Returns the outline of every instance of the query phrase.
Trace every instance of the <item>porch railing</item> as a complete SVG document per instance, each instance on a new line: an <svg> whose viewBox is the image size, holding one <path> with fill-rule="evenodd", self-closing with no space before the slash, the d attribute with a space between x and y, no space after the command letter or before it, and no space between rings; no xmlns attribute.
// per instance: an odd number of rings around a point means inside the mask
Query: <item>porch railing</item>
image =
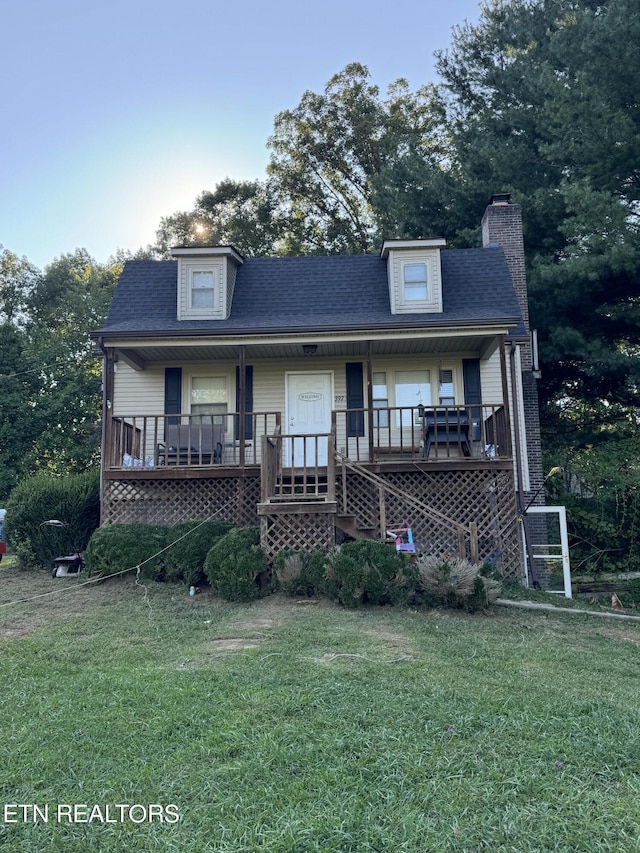
<svg viewBox="0 0 640 853"><path fill-rule="evenodd" d="M104 466L106 470L174 468L231 467L260 465L264 446L263 437L279 438L284 467L297 468L310 467L310 461L324 469L330 462L329 435L281 435L282 417L281 412L245 413L244 430L240 429L240 413L198 415L184 414L133 416L113 416L107 426ZM427 462L454 459L510 459L512 454L510 429L502 403L458 406L359 408L333 411L332 415L331 440L340 454L356 462L406 460Z"/></svg>
<svg viewBox="0 0 640 853"><path fill-rule="evenodd" d="M416 461L439 460L459 458L511 458L511 435L503 404L490 404L451 406L379 407L372 410L361 408L334 411L333 416L333 429L335 433L338 451L353 461L381 461L385 459L406 459Z"/></svg>
<svg viewBox="0 0 640 853"><path fill-rule="evenodd" d="M332 434L322 435L276 435L262 437L261 497L263 502L292 501L335 501L335 439Z"/></svg>
<svg viewBox="0 0 640 853"><path fill-rule="evenodd" d="M130 416L113 416L108 426L105 451L105 469L149 469L177 466L188 468L198 467L258 465L261 436L272 434L280 429L281 417L279 412L245 413L243 431L240 426L240 413L196 415L185 414Z"/></svg>

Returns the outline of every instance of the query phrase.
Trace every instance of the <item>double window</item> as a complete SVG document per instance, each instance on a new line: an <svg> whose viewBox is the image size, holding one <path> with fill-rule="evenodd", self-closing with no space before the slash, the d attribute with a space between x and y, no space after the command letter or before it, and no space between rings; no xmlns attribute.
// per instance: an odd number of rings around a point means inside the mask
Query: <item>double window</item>
<svg viewBox="0 0 640 853"><path fill-rule="evenodd" d="M393 374L395 401L395 407L402 410L396 412L396 426L411 426L411 408L414 412L414 423L419 424L419 414L416 408L421 405L426 406L431 405L431 374L429 370L411 370L407 371L397 371ZM384 429L389 428L389 395L386 372L373 372L373 390L374 426Z"/></svg>
<svg viewBox="0 0 640 853"><path fill-rule="evenodd" d="M414 413L414 423L419 424L418 406L428 407L432 405L432 388L431 381L432 371L427 369L420 370L401 370L392 373L394 401L393 406L403 411L397 411L395 418L397 427L411 425L411 407ZM374 426L383 429L389 428L389 391L387 373L375 371L373 375L373 392ZM437 405L446 406L455 406L454 373L452 368L444 369L438 369ZM435 387L433 393L435 397Z"/></svg>

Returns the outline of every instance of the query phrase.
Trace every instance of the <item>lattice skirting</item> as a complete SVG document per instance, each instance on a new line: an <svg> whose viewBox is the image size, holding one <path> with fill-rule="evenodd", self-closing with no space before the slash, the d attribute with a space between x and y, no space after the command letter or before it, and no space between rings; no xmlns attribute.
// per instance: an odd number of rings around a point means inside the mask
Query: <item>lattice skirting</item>
<svg viewBox="0 0 640 853"><path fill-rule="evenodd" d="M169 526L188 520L199 520L211 517L219 518L241 526L258 526L257 504L260 499L260 478L230 477L224 478L177 480L105 481L103 491L102 524L137 522L165 525Z"/></svg>
<svg viewBox="0 0 640 853"><path fill-rule="evenodd" d="M477 523L479 556L492 562L504 576L520 576L521 564L515 491L512 471L506 470L457 470L432 472L417 470L409 472L397 472L379 475L385 480L446 516L466 526L471 522ZM418 552L438 557L448 554L458 554L458 532L433 515L418 509L413 501L398 498L386 492L384 506L387 527L400 526L405 521L411 526ZM373 528L380 538L380 500L378 487L357 474L347 471L347 507L342 507L342 485L339 471L336 490L339 512L355 515L359 526Z"/></svg>
<svg viewBox="0 0 640 853"><path fill-rule="evenodd" d="M272 563L278 553L282 550L293 549L308 553L321 549L327 549L335 543L335 522L333 513L306 513L302 514L277 514L265 516L261 516L261 544L269 563Z"/></svg>
<svg viewBox="0 0 640 853"><path fill-rule="evenodd" d="M477 523L480 559L489 559L506 576L520 576L521 559L513 474L508 470L456 470L431 472L422 470L396 472L379 475L391 484L411 495L411 500L398 498L385 492L384 508L387 528L400 525L406 520L412 528L419 553L437 556L458 554L458 535L456 530L432 514L418 509L415 502L419 501L466 526L473 522ZM105 481L103 490L102 523L137 522L171 525L187 520L214 517L245 526L260 524L262 545L270 562L281 549L296 549L308 552L333 545L335 538L335 518L330 513L275 514L258 518L257 505L260 500L260 478L225 477L208 479L176 480ZM381 538L379 487L353 472L347 471L347 507L342 505L342 473L338 471L336 489L338 512L355 515L359 526L374 529Z"/></svg>

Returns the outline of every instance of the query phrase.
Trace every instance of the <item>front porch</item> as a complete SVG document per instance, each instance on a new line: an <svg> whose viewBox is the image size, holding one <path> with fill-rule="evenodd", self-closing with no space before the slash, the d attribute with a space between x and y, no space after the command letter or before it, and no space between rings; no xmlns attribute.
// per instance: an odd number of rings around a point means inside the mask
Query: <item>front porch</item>
<svg viewBox="0 0 640 853"><path fill-rule="evenodd" d="M385 539L388 528L410 525L418 552L438 556L457 553L474 560L489 559L507 576L520 573L511 438L502 404L473 406L415 407L333 410L330 433L315 435L282 434L283 419L280 412L244 413L244 437L240 439L241 413L210 416L176 415L113 417L108 427L103 473L103 524L131 520L171 525L192 518L220 517L245 525L260 525L263 548L272 560L281 549L311 550L328 547L346 537Z"/></svg>

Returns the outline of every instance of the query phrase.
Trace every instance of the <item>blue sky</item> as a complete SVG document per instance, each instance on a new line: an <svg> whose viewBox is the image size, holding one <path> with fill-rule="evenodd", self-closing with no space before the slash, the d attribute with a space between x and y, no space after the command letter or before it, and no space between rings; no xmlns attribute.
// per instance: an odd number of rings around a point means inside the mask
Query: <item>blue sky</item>
<svg viewBox="0 0 640 853"><path fill-rule="evenodd" d="M235 4L186 0L179 4L158 0L110 0L106 3L74 0L0 0L0 28L3 34L0 61L0 245L42 267L62 254L83 246L99 261L105 261L118 247L133 250L152 242L161 217L191 207L197 194L225 178L263 178L268 156L266 145L277 112L296 106L304 90L320 91L331 76L353 60L366 64L383 92L391 81L404 76L412 88L436 79L433 52L450 44L452 26L479 19L477 0L404 0L386 5L375 0L326 0L313 4L298 0L236 0Z"/></svg>

